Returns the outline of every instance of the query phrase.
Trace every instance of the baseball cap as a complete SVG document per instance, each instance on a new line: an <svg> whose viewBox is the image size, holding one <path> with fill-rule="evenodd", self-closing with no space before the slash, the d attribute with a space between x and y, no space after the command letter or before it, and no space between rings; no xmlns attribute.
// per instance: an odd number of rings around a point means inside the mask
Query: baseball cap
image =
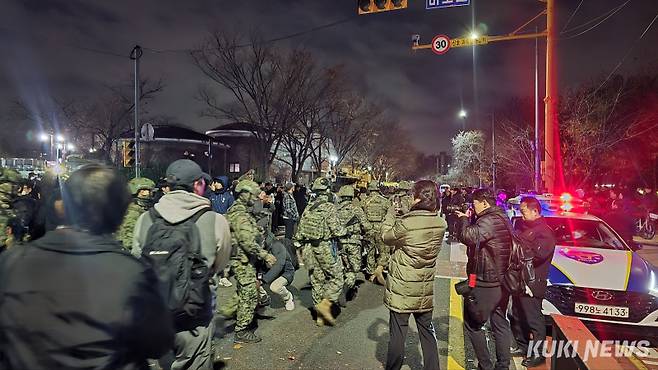
<svg viewBox="0 0 658 370"><path fill-rule="evenodd" d="M208 183L212 180L208 174L204 173L199 165L193 161L188 159L181 159L175 161L169 165L166 171L166 178L167 182L173 185L191 185L196 181L202 178Z"/></svg>

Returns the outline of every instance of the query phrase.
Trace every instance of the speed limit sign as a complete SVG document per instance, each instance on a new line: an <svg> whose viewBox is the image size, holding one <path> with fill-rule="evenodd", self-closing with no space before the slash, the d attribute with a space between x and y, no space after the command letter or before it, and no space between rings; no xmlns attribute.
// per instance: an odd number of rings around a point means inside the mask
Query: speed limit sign
<svg viewBox="0 0 658 370"><path fill-rule="evenodd" d="M432 50L435 54L440 55L445 54L450 48L450 39L448 36L444 35L438 35L433 38L432 43Z"/></svg>

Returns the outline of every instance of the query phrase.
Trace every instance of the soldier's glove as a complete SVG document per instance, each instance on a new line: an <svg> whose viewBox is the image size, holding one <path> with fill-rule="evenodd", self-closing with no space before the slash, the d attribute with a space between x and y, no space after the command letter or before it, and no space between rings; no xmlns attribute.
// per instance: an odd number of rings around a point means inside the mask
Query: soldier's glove
<svg viewBox="0 0 658 370"><path fill-rule="evenodd" d="M302 246L300 242L296 241L294 241L293 244L293 246L297 249L301 248Z"/></svg>
<svg viewBox="0 0 658 370"><path fill-rule="evenodd" d="M274 255L268 253L266 257L265 256L265 261L269 269L270 268L278 261Z"/></svg>

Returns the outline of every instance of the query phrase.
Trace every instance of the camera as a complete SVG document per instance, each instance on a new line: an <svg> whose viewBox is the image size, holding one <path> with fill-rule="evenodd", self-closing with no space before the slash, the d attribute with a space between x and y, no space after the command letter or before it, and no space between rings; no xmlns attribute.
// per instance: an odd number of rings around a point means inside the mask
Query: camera
<svg viewBox="0 0 658 370"><path fill-rule="evenodd" d="M453 213L458 212L467 213L468 210L473 208L471 203L461 203L463 204L455 205L448 205L446 208L447 213Z"/></svg>

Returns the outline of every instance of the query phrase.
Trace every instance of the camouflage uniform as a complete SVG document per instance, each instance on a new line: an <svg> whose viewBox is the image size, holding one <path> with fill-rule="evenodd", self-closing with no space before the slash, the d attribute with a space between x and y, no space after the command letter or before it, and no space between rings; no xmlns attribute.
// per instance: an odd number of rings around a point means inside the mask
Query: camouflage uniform
<svg viewBox="0 0 658 370"><path fill-rule="evenodd" d="M331 313L332 302L337 302L343 288L344 283L342 263L338 255L338 238L346 236L348 231L338 220L336 206L330 201L329 180L325 178L319 178L313 183L312 190L318 194L315 200L307 206L301 218L295 239L303 245L303 257L306 264L310 262L312 270L310 279L312 287L312 297L318 317L318 324L322 324L322 319L332 325L336 322ZM316 220L322 220L318 224Z"/></svg>
<svg viewBox="0 0 658 370"><path fill-rule="evenodd" d="M371 192L367 198L363 201L363 208L367 217L368 221L372 223L372 231L368 240L366 273L373 274L378 266L387 267L390 254L389 247L384 244L382 238L381 233L382 223L388 210L391 206L391 202L378 191L376 183L372 182L368 187Z"/></svg>
<svg viewBox="0 0 658 370"><path fill-rule="evenodd" d="M408 193L411 189L411 184L406 181L401 181L398 188L398 192L393 196L392 203L396 210L396 215L400 216L405 214L409 212L413 204L413 197Z"/></svg>
<svg viewBox="0 0 658 370"><path fill-rule="evenodd" d="M266 261L272 257L261 245L263 230L256 224L256 219L250 210L260 191L258 185L250 180L242 180L236 187L237 199L228 211L226 216L230 226L232 243L234 249L231 259L231 267L237 282L236 288L239 301L237 312L237 319L235 328L236 336L245 331L253 320L258 299L257 278L255 264L258 260Z"/></svg>
<svg viewBox="0 0 658 370"><path fill-rule="evenodd" d="M130 250L132 249L133 239L133 234L138 218L150 208L150 201L151 197L137 197L140 190L149 190L152 192L155 187L155 183L151 180L147 178L133 178L128 184L130 191L133 196L133 202L128 207L122 223L117 232L117 237L122 243L125 249Z"/></svg>
<svg viewBox="0 0 658 370"><path fill-rule="evenodd" d="M361 269L362 245L362 236L372 231L372 225L368 220L362 208L353 202L354 190L352 186L343 186L340 190L338 194L341 200L338 206L338 218L342 225L345 225L348 233L345 237L340 238L345 274L345 284L349 290L355 286L356 279L356 275Z"/></svg>
<svg viewBox="0 0 658 370"><path fill-rule="evenodd" d="M16 197L16 187L21 178L20 174L13 169L5 168L0 168L0 248L5 246L9 237L6 233L6 227L9 220L16 216L11 208L12 202Z"/></svg>

